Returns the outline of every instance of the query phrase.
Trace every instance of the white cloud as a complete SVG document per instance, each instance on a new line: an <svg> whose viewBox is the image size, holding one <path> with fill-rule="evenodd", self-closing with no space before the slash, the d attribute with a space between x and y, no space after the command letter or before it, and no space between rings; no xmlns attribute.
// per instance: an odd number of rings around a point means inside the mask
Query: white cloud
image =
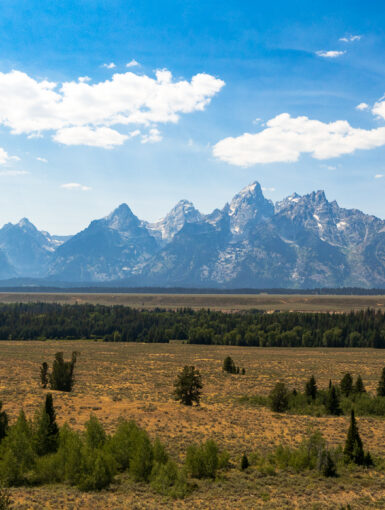
<svg viewBox="0 0 385 510"><path fill-rule="evenodd" d="M84 83L92 81L91 80L91 78L87 76L81 76L83 77L79 77L78 80L80 83Z"/></svg>
<svg viewBox="0 0 385 510"><path fill-rule="evenodd" d="M36 157L36 161L37 160L41 162L46 163L49 161L45 158L41 157Z"/></svg>
<svg viewBox="0 0 385 510"><path fill-rule="evenodd" d="M376 174L374 177L374 178L379 179L384 177L384 174Z"/></svg>
<svg viewBox="0 0 385 510"><path fill-rule="evenodd" d="M64 82L60 85L54 82L35 80L25 73L14 70L8 73L0 73L0 125L8 126L13 134L25 134L29 137L39 136L46 131L53 131L54 140L68 145L83 144L109 148L123 143L131 135L123 134L111 128L112 126L139 125L155 128L162 123L177 123L181 115L197 111L203 111L224 85L223 81L205 73L197 74L189 81L185 80L173 81L171 73L166 70L158 70L154 78L146 75L138 75L132 72L116 73L109 80L92 84L81 81Z"/></svg>
<svg viewBox="0 0 385 510"><path fill-rule="evenodd" d="M339 41L346 42L351 42L358 41L360 40L362 36L360 35L348 35L350 36L340 38Z"/></svg>
<svg viewBox="0 0 385 510"><path fill-rule="evenodd" d="M385 97L382 97L380 100L375 103L371 111L373 114L381 118L385 119Z"/></svg>
<svg viewBox="0 0 385 510"><path fill-rule="evenodd" d="M101 147L107 149L112 149L114 146L121 145L127 140L128 136L122 134L117 131L107 127L93 128L86 126L81 126L77 127L72 127L59 129L53 137L55 141L65 145L81 145L97 147Z"/></svg>
<svg viewBox="0 0 385 510"><path fill-rule="evenodd" d="M151 128L147 134L142 135L141 139L141 143L143 144L148 143L154 143L158 142L162 140L162 137L160 131L156 128Z"/></svg>
<svg viewBox="0 0 385 510"><path fill-rule="evenodd" d="M317 55L324 58L336 58L345 54L346 52L347 51L343 51L331 50L327 51L319 50L321 51L317 51L316 54Z"/></svg>
<svg viewBox="0 0 385 510"><path fill-rule="evenodd" d="M71 182L73 183L70 183L62 184L61 187L62 188L69 190L90 191L89 190L93 189L91 187L87 186L77 183Z"/></svg>
<svg viewBox="0 0 385 510"><path fill-rule="evenodd" d="M134 59L131 60L131 61L126 64L127 69L128 68L138 66L140 66L139 62L138 62Z"/></svg>
<svg viewBox="0 0 385 510"><path fill-rule="evenodd" d="M370 149L385 145L385 126L369 130L354 128L346 121L341 120L328 123L310 119L305 116L293 118L286 112L268 121L264 130L254 134L246 133L238 137L228 137L218 142L213 148L213 155L221 160L235 165L247 167L258 163L291 162L298 161L301 154L308 153L314 158L320 160L338 157L345 154L349 154L359 149Z"/></svg>
<svg viewBox="0 0 385 510"><path fill-rule="evenodd" d="M0 172L0 176L17 176L29 174L29 172L24 170L1 170Z"/></svg>
<svg viewBox="0 0 385 510"><path fill-rule="evenodd" d="M369 109L369 105L367 103L363 102L359 104L355 107L358 110L363 111Z"/></svg>
<svg viewBox="0 0 385 510"><path fill-rule="evenodd" d="M106 63L102 64L102 67L109 69L114 69L116 66L116 64L112 62L108 63Z"/></svg>
<svg viewBox="0 0 385 510"><path fill-rule="evenodd" d="M14 161L18 161L21 159L17 156L11 156L2 148L0 148L0 165L4 165L4 164L8 163L13 160Z"/></svg>

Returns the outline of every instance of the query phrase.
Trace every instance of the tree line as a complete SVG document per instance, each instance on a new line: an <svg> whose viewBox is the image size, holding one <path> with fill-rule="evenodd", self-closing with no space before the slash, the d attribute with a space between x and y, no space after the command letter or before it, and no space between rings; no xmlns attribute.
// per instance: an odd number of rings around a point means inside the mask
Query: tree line
<svg viewBox="0 0 385 510"><path fill-rule="evenodd" d="M168 342L172 340L179 340L194 344L208 344L271 347L362 347L385 348L385 313L371 309L346 313L319 313L281 312L267 313L256 310L228 313L203 309L195 311L187 308L176 310L138 310L123 306L83 305L65 305L41 303L0 305L0 340L89 339L100 339L111 342Z"/></svg>

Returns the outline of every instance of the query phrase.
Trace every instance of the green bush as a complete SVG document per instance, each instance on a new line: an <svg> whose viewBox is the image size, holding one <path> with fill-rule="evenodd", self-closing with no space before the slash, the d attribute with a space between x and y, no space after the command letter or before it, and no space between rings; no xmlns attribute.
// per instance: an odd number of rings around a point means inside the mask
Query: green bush
<svg viewBox="0 0 385 510"><path fill-rule="evenodd" d="M148 481L153 467L153 448L147 433L143 430L139 430L135 440L132 457L130 460L129 471L135 481Z"/></svg>
<svg viewBox="0 0 385 510"><path fill-rule="evenodd" d="M90 491L101 490L109 486L113 480L116 470L116 464L112 456L107 452L99 449L86 449L82 454L82 471L77 484L80 490Z"/></svg>
<svg viewBox="0 0 385 510"><path fill-rule="evenodd" d="M271 410L275 412L284 412L288 409L289 405L289 393L286 386L283 382L278 382L270 393L269 397Z"/></svg>
<svg viewBox="0 0 385 510"><path fill-rule="evenodd" d="M169 460L165 463L155 463L151 477L151 485L156 491L163 495L181 499L185 497L190 492L190 488L187 482L186 477L183 471L179 470L175 462Z"/></svg>
<svg viewBox="0 0 385 510"><path fill-rule="evenodd" d="M132 421L120 421L117 430L109 440L107 446L108 449L112 455L116 462L119 470L123 471L128 469L135 450L137 438L141 434L141 429Z"/></svg>
<svg viewBox="0 0 385 510"><path fill-rule="evenodd" d="M218 447L213 440L209 440L200 445L190 445L187 450L186 459L186 469L193 478L215 478L219 463L219 452Z"/></svg>

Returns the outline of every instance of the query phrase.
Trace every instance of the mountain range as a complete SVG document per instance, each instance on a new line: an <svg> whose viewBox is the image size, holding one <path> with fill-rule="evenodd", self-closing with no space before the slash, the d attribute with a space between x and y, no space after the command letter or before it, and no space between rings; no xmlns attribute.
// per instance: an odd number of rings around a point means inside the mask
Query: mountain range
<svg viewBox="0 0 385 510"><path fill-rule="evenodd" d="M166 286L237 288L259 288L374 287L385 288L385 221L357 210L341 208L335 201L329 202L322 190L301 196L296 193L275 204L264 197L259 183L254 182L235 195L231 202L207 215L200 213L190 201L182 200L162 219L154 223L143 221L135 216L127 204L122 204L106 217L92 221L87 228L73 236L55 236L39 230L25 218L16 224L7 223L0 230L0 279L18 278L39 278L48 281L95 283L121 281L130 286Z"/></svg>

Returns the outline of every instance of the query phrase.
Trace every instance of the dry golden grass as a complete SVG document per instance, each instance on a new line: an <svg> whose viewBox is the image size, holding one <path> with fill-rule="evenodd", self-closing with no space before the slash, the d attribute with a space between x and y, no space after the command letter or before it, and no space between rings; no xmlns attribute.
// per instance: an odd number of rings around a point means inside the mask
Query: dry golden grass
<svg viewBox="0 0 385 510"><path fill-rule="evenodd" d="M314 295L283 295L259 294L252 295L232 294L157 294L89 293L10 293L0 292L0 303L6 303L25 302L23 303L38 302L58 303L67 304L82 304L86 303L110 305L115 305L119 304L141 309L153 309L157 307L171 309L186 307L195 309L208 308L213 310L236 311L250 309L269 310L316 312L323 311L338 312L371 308L385 311L385 296L348 296L324 295L320 296Z"/></svg>
<svg viewBox="0 0 385 510"><path fill-rule="evenodd" d="M51 362L56 351L62 350L68 358L74 349L81 352L76 369L76 384L73 394L54 392L54 401L60 423L66 421L80 429L92 411L102 422L108 431L113 432L120 416L134 420L154 437L158 435L174 458L182 461L187 447L192 442L213 438L230 452L235 467L243 452L270 448L278 443L294 445L299 443L312 427L320 429L331 445L343 444L348 426L348 418L278 415L265 408L250 407L239 403L239 397L246 394L267 393L278 379L284 378L291 387L302 388L306 379L314 372L320 387L327 386L329 379L339 380L347 370L356 376L360 373L368 390L374 391L385 361L383 351L354 349L279 349L189 345L176 343L166 344L129 344L82 341L48 342L0 342L0 397L13 420L22 406L29 417L43 400L45 392L39 386L39 365L45 360ZM12 489L12 495L19 509L57 508L80 509L226 508L335 508L350 502L353 508L385 508L385 474L377 472L354 473L341 479L329 480L309 475L282 475L263 477L255 472L242 473L237 469L232 469L216 482L202 482L186 500L173 502L157 495L146 485L134 484L124 476L108 491L97 494L84 494L63 485ZM186 364L194 364L203 374L204 390L201 407L188 408L177 403L171 397L175 375ZM374 418L358 418L359 426L365 446L374 453L385 456L385 420ZM225 375L221 370L223 359L230 354L237 364L246 369L246 376Z"/></svg>

